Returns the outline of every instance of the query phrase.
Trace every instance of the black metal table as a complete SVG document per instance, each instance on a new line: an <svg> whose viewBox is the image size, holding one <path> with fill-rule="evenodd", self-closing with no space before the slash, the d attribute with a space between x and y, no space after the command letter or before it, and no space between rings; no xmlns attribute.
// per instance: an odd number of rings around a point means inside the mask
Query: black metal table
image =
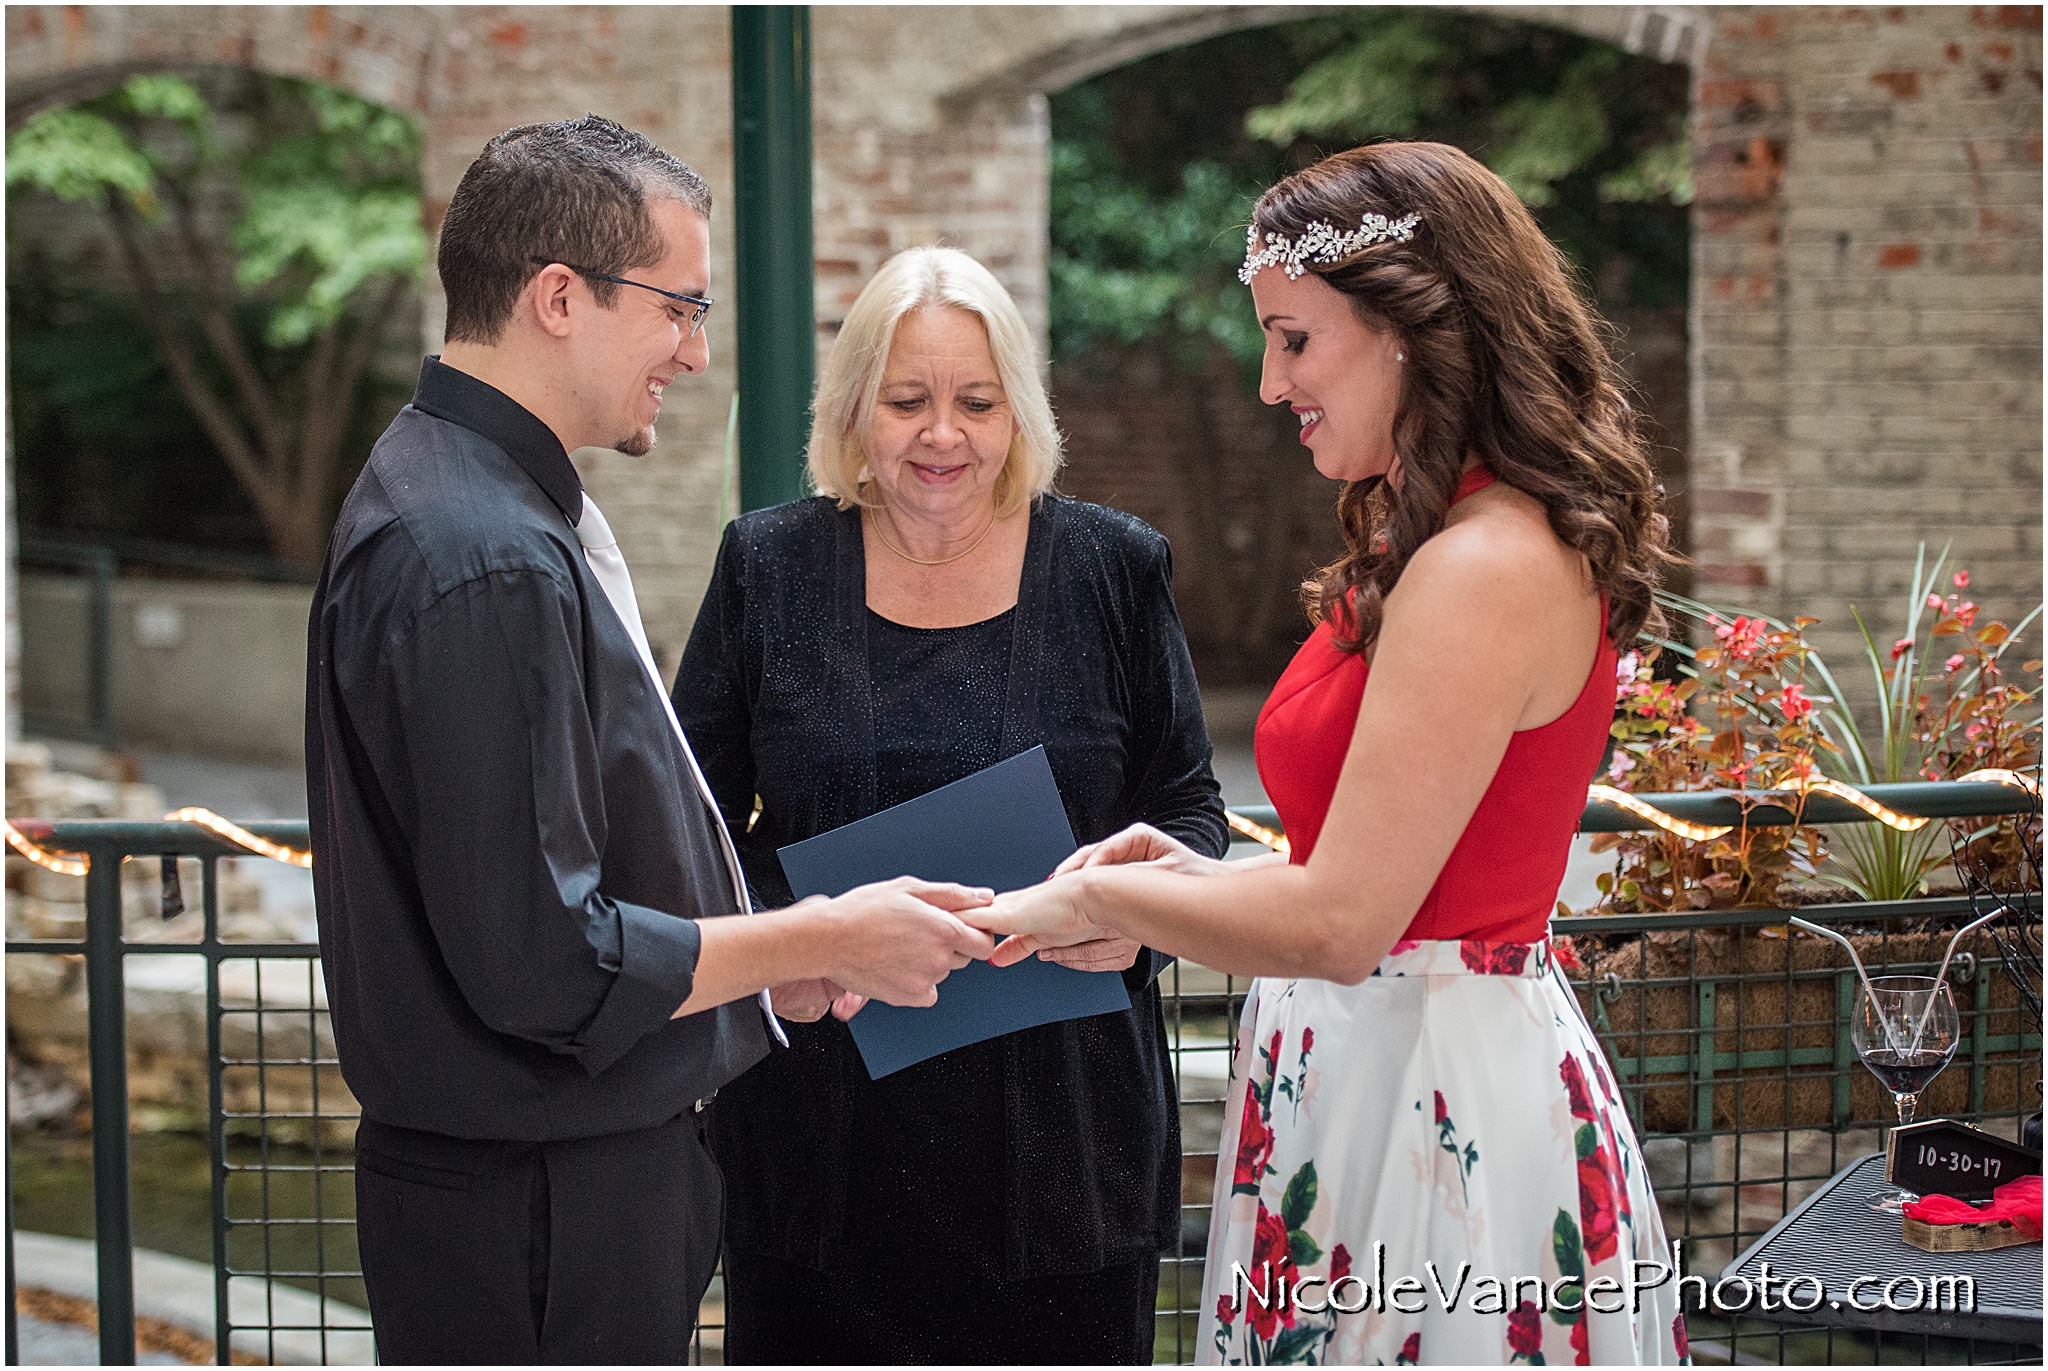
<svg viewBox="0 0 2048 1371"><path fill-rule="evenodd" d="M2043 1248L2037 1243L1978 1252L1926 1253L1902 1241L1900 1216L1870 1211L1866 1197L1884 1185L1884 1156L1875 1153L1852 1162L1723 1269L1716 1297L1721 1312L1802 1325L1923 1334L2037 1345L2043 1344ZM1767 1262L1777 1308L1764 1308L1754 1296L1746 1309L1732 1307L1763 1280ZM1974 1309L1967 1306L1958 1277L1974 1282Z"/></svg>

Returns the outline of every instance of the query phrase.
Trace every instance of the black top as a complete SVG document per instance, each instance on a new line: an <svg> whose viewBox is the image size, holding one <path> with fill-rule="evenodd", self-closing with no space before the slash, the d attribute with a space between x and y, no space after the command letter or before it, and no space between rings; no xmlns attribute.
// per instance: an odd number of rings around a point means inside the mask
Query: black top
<svg viewBox="0 0 2048 1371"><path fill-rule="evenodd" d="M738 842L751 882L769 905L792 898L775 849L830 830L1044 743L1076 837L1088 843L1142 819L1215 856L1227 839L1190 659L1172 601L1166 540L1130 515L1050 496L1033 510L1017 607L999 619L959 630L921 631L887 623L867 609L860 517L818 497L747 515L730 525L678 676L675 704ZM1148 950L1126 975L1133 1011L1025 1029L870 1081L844 1024L791 1025L791 1044L722 1093L712 1132L728 1177L728 1242L822 1272L943 1270L1016 1279L1091 1271L1155 1253L1179 1231L1179 1125L1155 978L1165 959ZM757 793L763 812L743 837Z"/></svg>
<svg viewBox="0 0 2048 1371"><path fill-rule="evenodd" d="M765 1055L766 1025L751 1001L671 1021L690 992L700 939L693 918L735 914L733 889L709 809L696 797L682 752L632 640L587 566L572 523L582 515L582 484L556 437L540 420L498 390L429 357L415 397L381 438L342 508L313 601L309 631L307 749L310 824L324 971L343 1076L370 1119L465 1138L539 1141L600 1135L665 1122Z"/></svg>

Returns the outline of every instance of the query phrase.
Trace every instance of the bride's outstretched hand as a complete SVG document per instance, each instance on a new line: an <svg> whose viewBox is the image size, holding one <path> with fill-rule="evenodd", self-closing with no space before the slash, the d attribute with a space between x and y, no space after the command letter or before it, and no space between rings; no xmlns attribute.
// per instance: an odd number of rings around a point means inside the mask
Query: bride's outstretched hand
<svg viewBox="0 0 2048 1371"><path fill-rule="evenodd" d="M956 913L962 921L1002 937L990 960L997 967L1009 966L1043 949L1069 947L1094 940L1114 939L1117 935L1091 921L1073 897L1081 882L1056 877L1038 885L998 895L991 906Z"/></svg>
<svg viewBox="0 0 2048 1371"><path fill-rule="evenodd" d="M1055 877L1087 867L1146 863L1184 874L1206 875L1224 864L1198 854L1182 842L1147 824L1132 825L1104 840L1079 848L1055 869Z"/></svg>

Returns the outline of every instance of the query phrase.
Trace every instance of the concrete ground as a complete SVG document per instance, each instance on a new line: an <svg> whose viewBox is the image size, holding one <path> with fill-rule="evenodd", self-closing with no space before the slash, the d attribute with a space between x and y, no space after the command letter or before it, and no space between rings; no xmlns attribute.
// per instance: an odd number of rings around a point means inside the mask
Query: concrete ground
<svg viewBox="0 0 2048 1371"><path fill-rule="evenodd" d="M98 1333L80 1325L46 1320L21 1313L17 1318L19 1364L26 1366L76 1366L98 1364ZM137 1365L172 1365L183 1364L176 1356L162 1352L138 1351Z"/></svg>
<svg viewBox="0 0 2048 1371"><path fill-rule="evenodd" d="M371 1364L374 1360L368 1311L277 1282L235 1277L229 1287L229 1317L236 1351L251 1353L273 1364ZM214 1271L210 1266L146 1249L134 1252L135 1313L161 1319L210 1339L215 1335ZM16 1284L88 1301L97 1299L96 1245L86 1240L32 1232L15 1233ZM98 1336L75 1326L35 1320L36 1353L32 1354L28 1319L22 1319L22 1364L97 1364ZM147 1353L140 1360L176 1363L176 1359Z"/></svg>

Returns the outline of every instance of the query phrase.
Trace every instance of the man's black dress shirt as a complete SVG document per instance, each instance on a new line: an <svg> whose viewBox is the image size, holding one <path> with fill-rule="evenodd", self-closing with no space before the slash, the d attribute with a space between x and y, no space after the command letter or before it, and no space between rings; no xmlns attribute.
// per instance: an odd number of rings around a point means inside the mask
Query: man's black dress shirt
<svg viewBox="0 0 2048 1371"><path fill-rule="evenodd" d="M574 526L583 510L581 481L551 429L499 390L429 357L414 399L380 439L341 511L314 599L309 632L307 760L314 875L324 969L342 1072L368 1118L464 1138L547 1141L656 1126L765 1056L768 1034L752 999L672 1021L691 989L700 940L693 919L738 913L719 837L634 643L587 565Z"/></svg>

